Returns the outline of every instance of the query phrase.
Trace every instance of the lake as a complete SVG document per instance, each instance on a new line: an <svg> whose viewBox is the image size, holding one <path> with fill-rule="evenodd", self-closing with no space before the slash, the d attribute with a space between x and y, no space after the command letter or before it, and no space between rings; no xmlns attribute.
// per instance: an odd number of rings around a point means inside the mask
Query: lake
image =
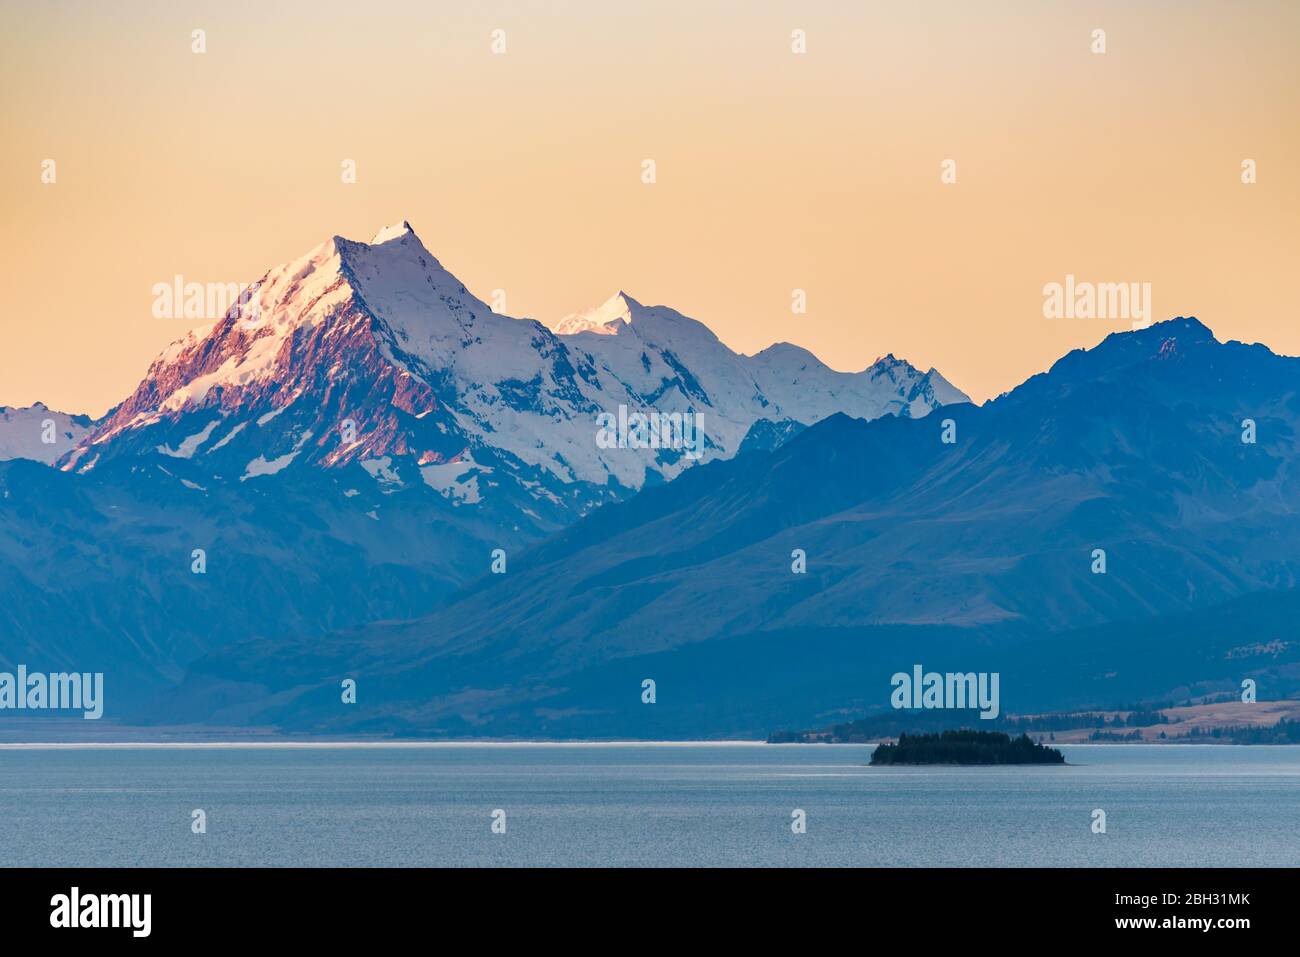
<svg viewBox="0 0 1300 957"><path fill-rule="evenodd" d="M375 866L920 866L1294 866L1300 862L1300 747L1062 745L1068 766L869 768L871 746L716 744L233 746L0 746L0 863L9 866ZM194 809L206 812L207 833L191 833ZM1106 834L1091 833L1094 808L1106 813ZM792 833L792 811L806 814L806 833ZM493 833L493 811L504 811L505 833Z"/></svg>

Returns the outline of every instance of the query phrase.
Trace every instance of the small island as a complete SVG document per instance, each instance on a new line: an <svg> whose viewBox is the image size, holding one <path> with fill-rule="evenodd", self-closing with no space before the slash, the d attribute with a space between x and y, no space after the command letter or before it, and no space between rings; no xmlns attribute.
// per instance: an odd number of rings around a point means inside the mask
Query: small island
<svg viewBox="0 0 1300 957"><path fill-rule="evenodd" d="M896 744L881 744L874 750L870 765L982 765L1065 764L1061 751L1035 743L1025 734L1013 739L1004 733L969 730L946 730L939 734L900 734Z"/></svg>

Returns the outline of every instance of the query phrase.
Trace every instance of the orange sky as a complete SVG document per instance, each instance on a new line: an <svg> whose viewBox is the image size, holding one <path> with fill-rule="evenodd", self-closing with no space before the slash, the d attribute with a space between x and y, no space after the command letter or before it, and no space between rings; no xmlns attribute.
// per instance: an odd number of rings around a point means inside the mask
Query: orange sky
<svg viewBox="0 0 1300 957"><path fill-rule="evenodd" d="M197 282L248 282L336 233L365 240L386 223L408 218L431 251L483 299L504 288L508 312L552 322L623 289L647 304L668 304L709 324L730 347L750 353L780 339L805 345L837 369L861 369L885 351L934 367L978 400L1012 387L1073 347L1090 346L1128 321L1043 318L1043 285L1052 281L1151 282L1156 319L1195 313L1219 334L1300 354L1300 312L1291 289L1300 259L1300 5L1293 2L944 3L675 2L247 2L15 3L0 3L0 212L0 270L6 307L0 317L0 403L100 413L131 391L158 350L198 322L152 316L152 286L178 274ZM794 288L807 290L807 315L790 313ZM957 184L940 183L940 162L957 161ZM1090 53L1092 29L1106 29L1107 53ZM791 30L806 30L808 53L791 53ZM1244 158L1258 162L1258 183L1241 184ZM191 53L192 29L207 30L207 53ZM357 183L341 183L342 160L357 161ZM641 183L641 162L656 160L658 182ZM57 182L41 183L41 162L56 160ZM506 54L491 53L492 30L505 30Z"/></svg>

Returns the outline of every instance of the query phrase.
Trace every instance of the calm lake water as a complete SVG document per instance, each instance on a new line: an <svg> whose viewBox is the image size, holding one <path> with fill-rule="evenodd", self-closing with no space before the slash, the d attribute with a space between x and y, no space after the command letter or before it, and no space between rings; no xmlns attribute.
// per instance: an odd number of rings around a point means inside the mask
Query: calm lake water
<svg viewBox="0 0 1300 957"><path fill-rule="evenodd" d="M0 747L0 865L218 866L455 865L1070 866L1300 865L1300 747L1162 746L1061 746L1072 766L1001 768L868 768L871 746L797 745L641 745L636 744L311 747ZM207 834L191 834L191 811L207 812ZM1107 834L1089 831L1094 808L1106 810ZM790 827L794 808L807 812L807 832L795 835ZM506 834L492 834L492 812L506 811Z"/></svg>

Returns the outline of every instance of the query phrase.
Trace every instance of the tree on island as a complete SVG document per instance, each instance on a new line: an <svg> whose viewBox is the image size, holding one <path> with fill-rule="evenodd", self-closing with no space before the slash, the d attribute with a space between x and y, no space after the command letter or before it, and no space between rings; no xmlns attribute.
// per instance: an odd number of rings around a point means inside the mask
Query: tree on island
<svg viewBox="0 0 1300 957"><path fill-rule="evenodd" d="M1014 739L1003 733L963 729L945 731L939 734L900 734L896 744L883 744L877 747L871 758L871 765L920 764L1000 765L1019 764L1064 764L1064 756L1060 751L1034 742L1025 733Z"/></svg>

